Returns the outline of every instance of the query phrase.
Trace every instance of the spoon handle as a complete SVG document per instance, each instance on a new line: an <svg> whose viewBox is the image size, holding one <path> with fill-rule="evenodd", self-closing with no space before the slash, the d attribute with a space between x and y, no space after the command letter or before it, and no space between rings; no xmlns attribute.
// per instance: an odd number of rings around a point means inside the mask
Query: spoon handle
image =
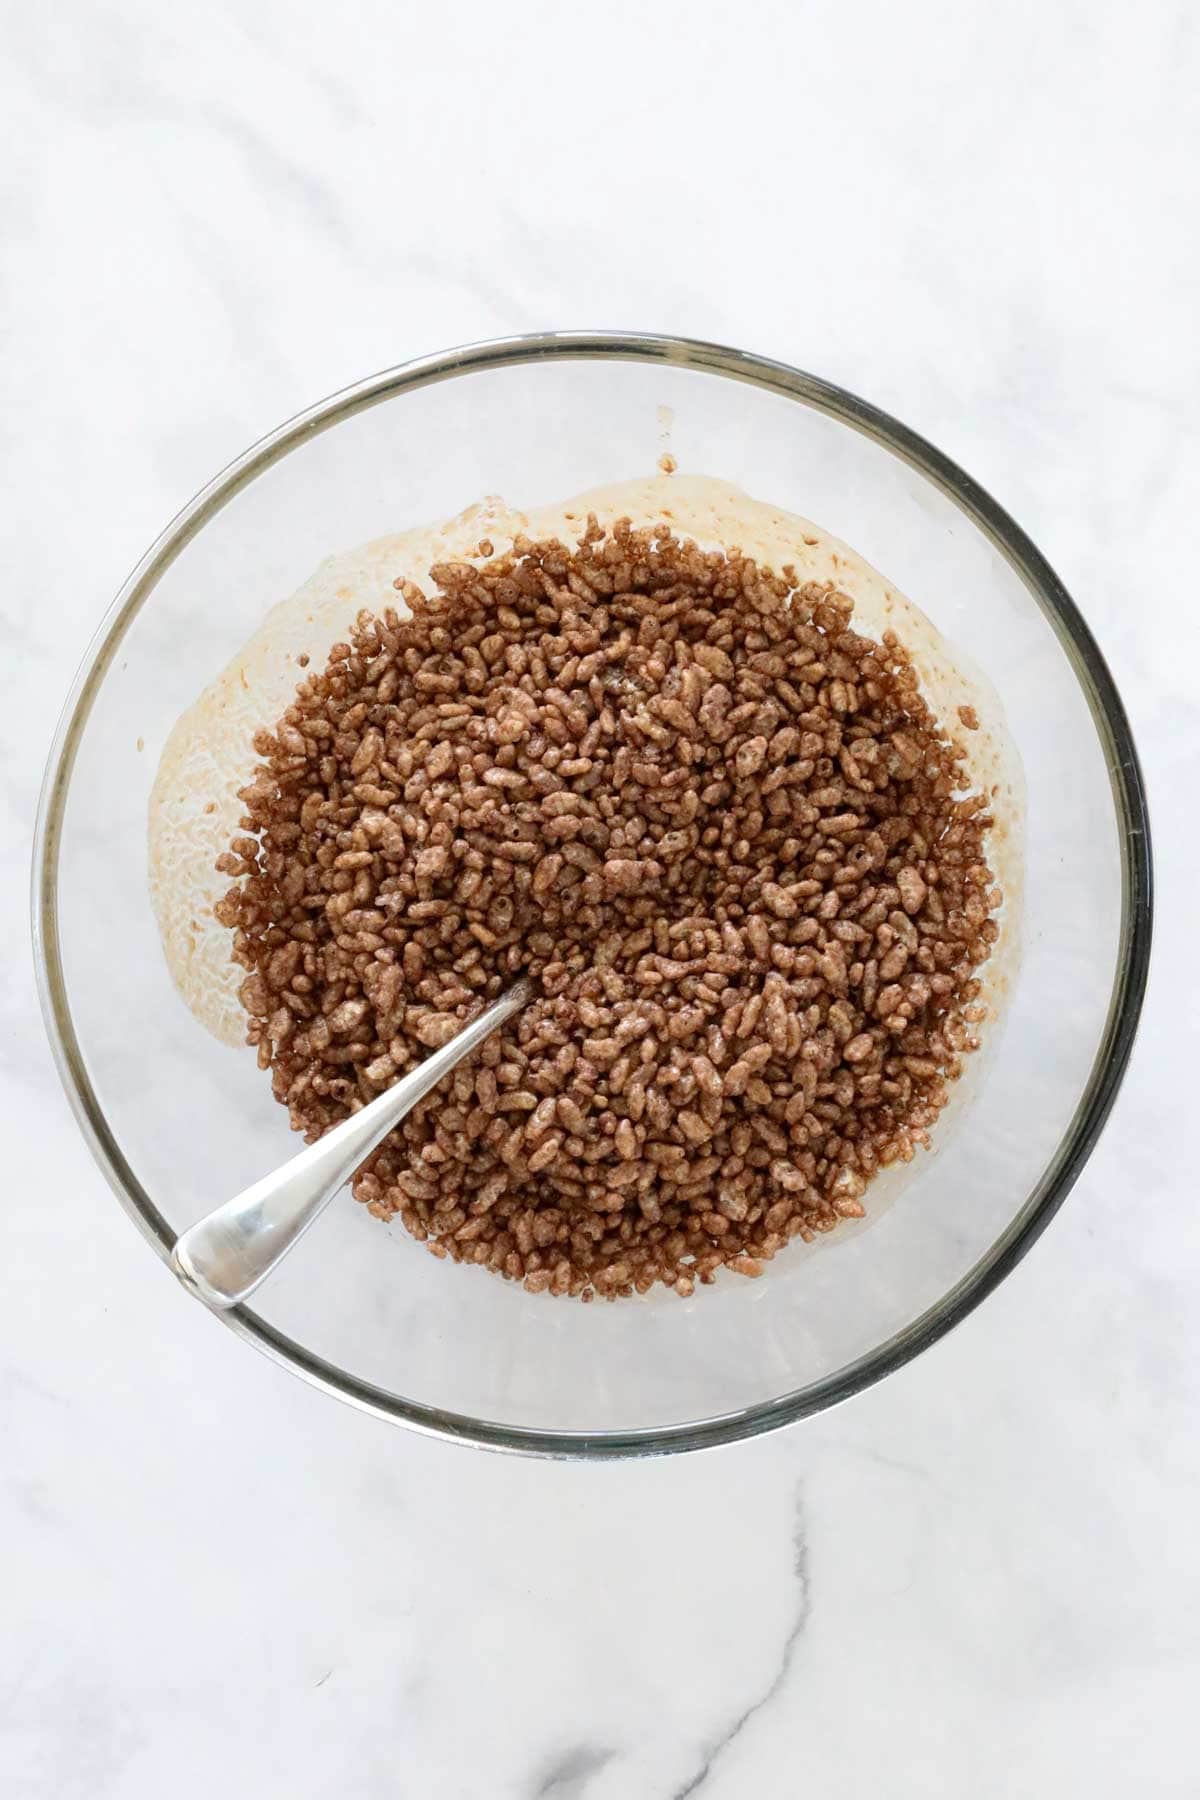
<svg viewBox="0 0 1200 1800"><path fill-rule="evenodd" d="M198 1221L176 1240L170 1264L186 1287L213 1309L228 1309L244 1301L287 1253L381 1140L467 1055L531 998L530 984L522 979L405 1077L275 1171L268 1174Z"/></svg>

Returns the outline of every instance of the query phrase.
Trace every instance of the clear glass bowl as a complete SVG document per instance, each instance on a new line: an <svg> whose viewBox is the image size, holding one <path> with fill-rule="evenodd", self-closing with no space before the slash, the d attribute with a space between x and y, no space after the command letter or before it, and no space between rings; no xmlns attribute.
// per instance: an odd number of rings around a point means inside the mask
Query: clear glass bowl
<svg viewBox="0 0 1200 1800"><path fill-rule="evenodd" d="M730 1441L816 1412L893 1370L963 1317L1022 1257L1073 1185L1109 1110L1129 1054L1145 984L1151 927L1151 871L1144 793L1123 705L1079 612L1031 541L979 487L930 445L870 405L807 374L739 352L678 339L558 333L476 346L394 368L320 404L252 447L179 514L119 593L75 680L50 758L35 849L33 929L46 1022L71 1103L102 1170L164 1265L177 1234L211 1206L298 1148L251 1053L225 1050L197 1026L169 982L147 894L146 806L158 754L173 722L255 628L269 603L295 590L325 556L396 529L449 516L490 491L527 507L651 469L665 419L682 469L716 475L840 535L911 597L997 688L1027 780L1023 947L1005 1021L969 1098L875 1216L808 1249L795 1243L755 1282L731 1278L683 1303L672 1295L591 1307L529 1295L478 1270L439 1262L347 1198L336 1203L252 1304L224 1316L230 1328L324 1390L418 1429L494 1447L579 1456L662 1452Z"/></svg>

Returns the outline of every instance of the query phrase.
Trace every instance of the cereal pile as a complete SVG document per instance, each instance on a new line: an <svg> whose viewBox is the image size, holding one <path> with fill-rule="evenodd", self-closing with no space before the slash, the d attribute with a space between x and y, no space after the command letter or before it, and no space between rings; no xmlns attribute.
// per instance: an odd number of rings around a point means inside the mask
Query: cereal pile
<svg viewBox="0 0 1200 1800"><path fill-rule="evenodd" d="M356 1196L444 1256L484 1265L538 1292L615 1298L665 1282L685 1297L724 1265L751 1276L784 1245L859 1215L870 1176L923 1142L983 1014L975 972L998 938L985 797L966 794L962 753L928 712L903 645L854 633L845 595L651 530L591 522L577 547L518 539L511 554L433 568L434 596L400 583L410 617L364 615L271 731L259 732L243 830L218 866L237 880L216 912L232 928L251 1040L295 1126L313 1138L381 1091L526 970L541 992L395 1131L354 1180Z"/></svg>

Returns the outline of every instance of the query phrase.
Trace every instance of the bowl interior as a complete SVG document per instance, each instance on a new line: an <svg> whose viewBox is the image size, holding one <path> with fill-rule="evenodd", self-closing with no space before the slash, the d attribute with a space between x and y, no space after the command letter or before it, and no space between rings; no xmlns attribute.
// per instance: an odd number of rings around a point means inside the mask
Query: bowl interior
<svg viewBox="0 0 1200 1800"><path fill-rule="evenodd" d="M159 754L173 723L248 636L271 603L293 592L328 554L394 530L447 516L490 492L527 507L651 470L666 447L685 471L715 474L842 536L914 600L996 687L1026 778L1022 943L1003 1024L973 1065L936 1137L936 1148L871 1188L868 1219L809 1249L795 1244L755 1283L729 1277L685 1303L672 1296L590 1307L533 1297L478 1270L442 1263L344 1197L235 1323L348 1396L433 1426L512 1443L561 1432L583 1451L638 1437L663 1445L718 1417L717 1436L818 1405L905 1356L988 1284L1069 1183L1104 1108L1104 1086L1129 1037L1131 937L1139 904L1130 889L1129 768L1116 769L1110 699L1086 666L1090 652L981 526L940 483L955 472L913 465L924 453L842 397L800 377L800 391L728 354L721 365L683 345L649 354L617 348L617 354L549 355L527 349L381 378L242 462L128 591L76 704L47 814L46 985L69 1081L111 1177L160 1249L210 1206L299 1147L251 1054L210 1041L174 992L161 954L147 891L146 806Z"/></svg>

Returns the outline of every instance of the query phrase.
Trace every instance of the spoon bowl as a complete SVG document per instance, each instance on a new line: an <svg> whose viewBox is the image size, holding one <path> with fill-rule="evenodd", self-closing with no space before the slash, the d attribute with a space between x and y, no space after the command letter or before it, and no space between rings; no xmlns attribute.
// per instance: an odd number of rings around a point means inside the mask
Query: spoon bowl
<svg viewBox="0 0 1200 1800"><path fill-rule="evenodd" d="M374 1149L440 1081L531 998L532 985L523 978L410 1073L279 1168L261 1178L193 1225L178 1238L171 1253L171 1266L186 1288L207 1305L220 1311L242 1304L280 1263Z"/></svg>

